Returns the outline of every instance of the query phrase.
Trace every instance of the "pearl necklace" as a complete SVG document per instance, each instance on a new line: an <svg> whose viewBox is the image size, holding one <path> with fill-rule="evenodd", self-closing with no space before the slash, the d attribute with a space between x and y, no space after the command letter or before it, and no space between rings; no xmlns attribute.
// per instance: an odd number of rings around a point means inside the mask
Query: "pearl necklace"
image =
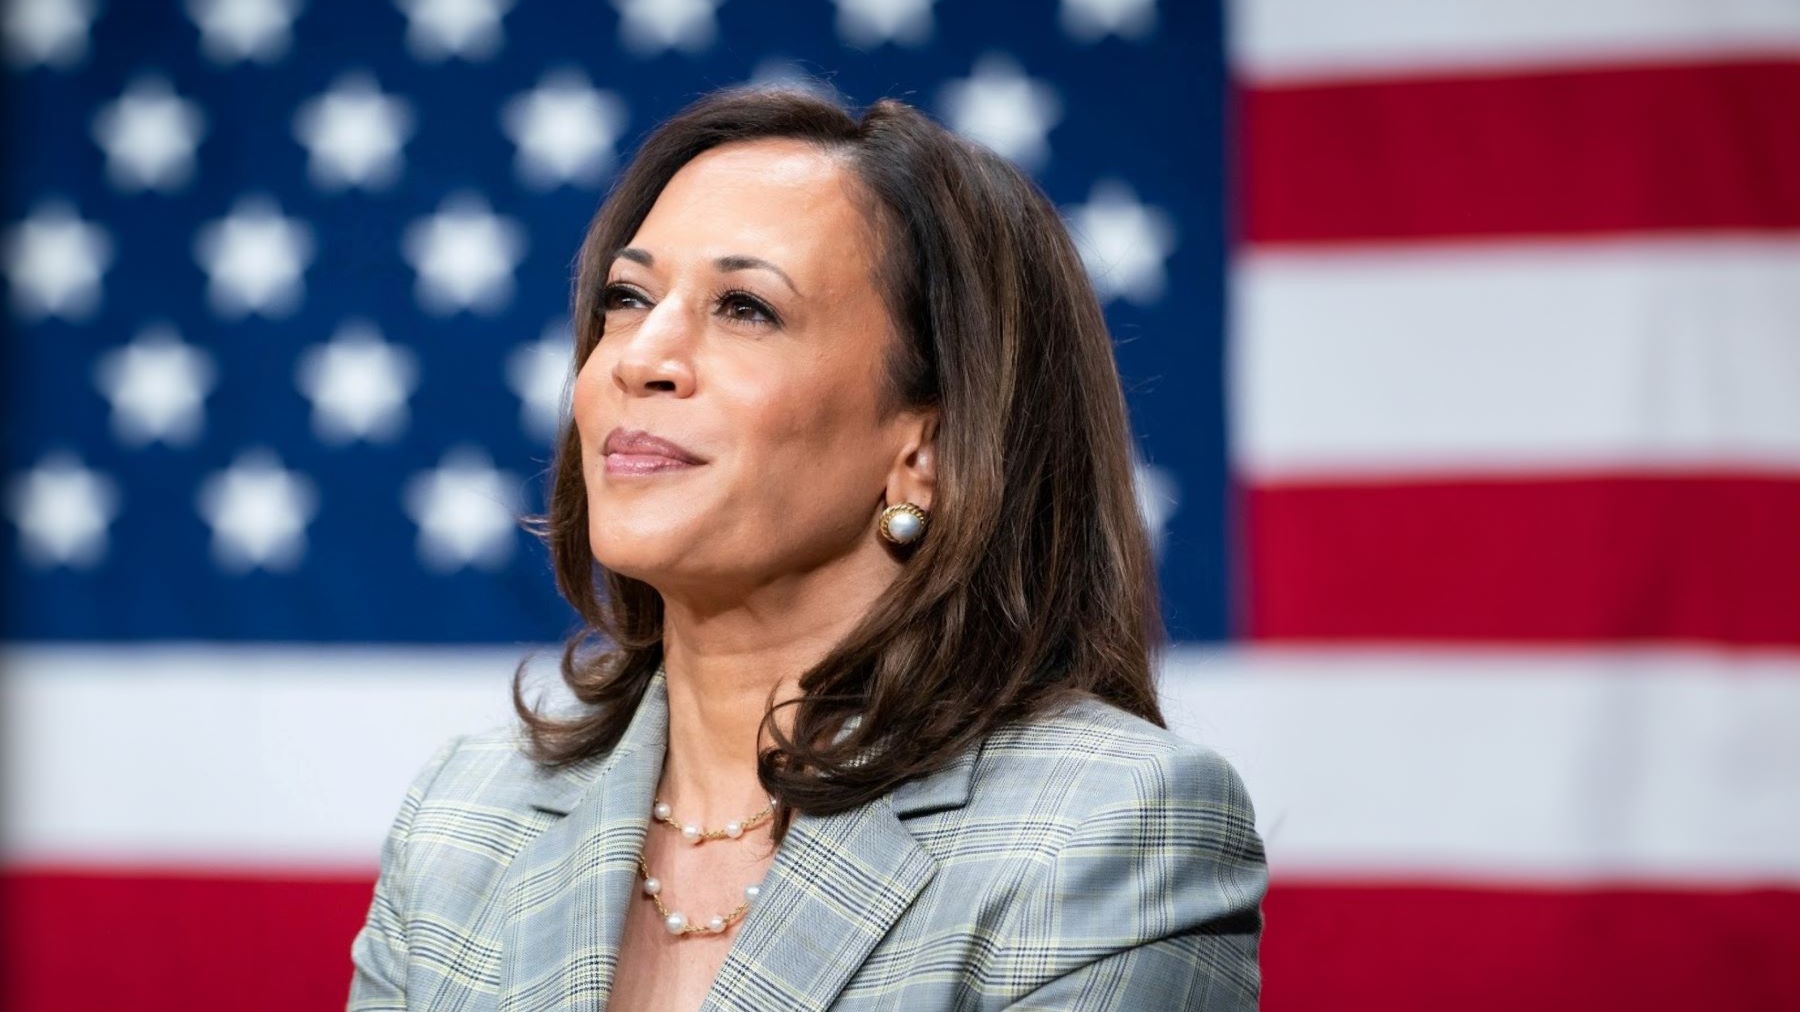
<svg viewBox="0 0 1800 1012"><path fill-rule="evenodd" d="M744 887L742 901L728 913L713 915L704 925L690 924L685 914L667 909L660 896L662 882L652 875L640 850L637 861L639 870L643 877L642 892L652 900L663 919L666 930L674 936L702 933L721 934L745 915L750 904L760 897L760 882ZM680 822L674 819L671 806L658 799L652 809L654 819L679 830L685 840L695 845L711 840L741 838L746 830L754 828L772 815L777 801L772 796L765 808L744 820L728 822L723 830L706 830L696 824Z"/></svg>

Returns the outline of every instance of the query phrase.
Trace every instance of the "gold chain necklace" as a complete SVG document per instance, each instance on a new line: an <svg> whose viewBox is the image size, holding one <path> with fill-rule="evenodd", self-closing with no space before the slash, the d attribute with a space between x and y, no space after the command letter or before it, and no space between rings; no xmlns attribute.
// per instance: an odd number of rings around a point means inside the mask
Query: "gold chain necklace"
<svg viewBox="0 0 1800 1012"><path fill-rule="evenodd" d="M760 882L744 887L742 901L728 913L714 915L703 924L691 923L683 912L669 910L661 899L662 882L651 874L641 850L637 860L639 871L643 877L642 892L652 900L663 919L666 930L675 937L701 933L722 934L746 914L750 906L760 895ZM777 801L770 796L768 806L744 820L728 822L722 830L708 830L696 824L679 822L674 818L671 806L658 799L651 810L654 820L677 829L688 842L697 845L710 840L741 838L746 831L755 828L772 815Z"/></svg>

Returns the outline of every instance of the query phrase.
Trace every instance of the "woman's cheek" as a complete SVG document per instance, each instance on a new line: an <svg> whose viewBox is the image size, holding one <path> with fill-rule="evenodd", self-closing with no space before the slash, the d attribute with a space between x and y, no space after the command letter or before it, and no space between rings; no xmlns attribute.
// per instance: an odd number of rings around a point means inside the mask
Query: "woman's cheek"
<svg viewBox="0 0 1800 1012"><path fill-rule="evenodd" d="M570 406L574 422L584 442L592 438L592 433L590 427L593 423L593 360L590 356L589 361L576 375L571 395Z"/></svg>

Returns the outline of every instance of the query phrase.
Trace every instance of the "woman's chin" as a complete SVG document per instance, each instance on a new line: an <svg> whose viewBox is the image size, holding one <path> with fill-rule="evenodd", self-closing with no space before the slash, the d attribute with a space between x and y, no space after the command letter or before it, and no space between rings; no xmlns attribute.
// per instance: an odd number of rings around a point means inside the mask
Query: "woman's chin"
<svg viewBox="0 0 1800 1012"><path fill-rule="evenodd" d="M658 551L642 542L631 543L612 537L604 539L593 539L591 546L596 563L610 572L648 582L657 574L666 573L678 563L678 556Z"/></svg>

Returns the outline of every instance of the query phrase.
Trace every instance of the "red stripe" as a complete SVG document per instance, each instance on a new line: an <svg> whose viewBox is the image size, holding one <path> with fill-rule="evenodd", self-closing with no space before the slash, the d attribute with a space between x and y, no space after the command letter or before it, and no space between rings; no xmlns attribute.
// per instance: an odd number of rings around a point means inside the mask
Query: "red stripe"
<svg viewBox="0 0 1800 1012"><path fill-rule="evenodd" d="M1274 1012L1328 1008L1481 1012L1587 1012L1608 1007L1642 1011L1800 1009L1800 893L1783 890L1702 893L1667 890L1550 891L1300 884L1277 881L1265 904L1264 1009ZM141 1012L243 1009L285 1012L343 1007L350 977L349 945L367 909L372 880L354 876L285 879L34 871L0 876L0 1006L14 1012L71 1012L123 1008Z"/></svg>
<svg viewBox="0 0 1800 1012"><path fill-rule="evenodd" d="M1709 893L1642 890L1564 892L1459 888L1303 885L1275 884L1265 902L1264 1012L1328 1009L1381 1009L1385 1012L1519 1012L1594 1012L1608 1008L1638 1012L1759 1012L1800 1007L1800 892L1777 890Z"/></svg>
<svg viewBox="0 0 1800 1012"><path fill-rule="evenodd" d="M1260 486L1247 491L1248 635L1267 640L1546 641L1689 640L1762 645L1800 646L1800 478L1616 476L1579 478Z"/></svg>
<svg viewBox="0 0 1800 1012"><path fill-rule="evenodd" d="M1566 70L1501 75L1244 88L1241 93L1244 238L1259 243L1412 238L1604 233L1675 229L1759 230L1800 228L1800 60L1777 60Z"/></svg>
<svg viewBox="0 0 1800 1012"><path fill-rule="evenodd" d="M350 944L366 915L374 883L371 875L293 876L281 879L144 873L41 870L0 873L0 1007L13 1012L86 1012L127 1008L137 1012L255 1009L259 1012L312 1012L345 1007L351 973Z"/></svg>

